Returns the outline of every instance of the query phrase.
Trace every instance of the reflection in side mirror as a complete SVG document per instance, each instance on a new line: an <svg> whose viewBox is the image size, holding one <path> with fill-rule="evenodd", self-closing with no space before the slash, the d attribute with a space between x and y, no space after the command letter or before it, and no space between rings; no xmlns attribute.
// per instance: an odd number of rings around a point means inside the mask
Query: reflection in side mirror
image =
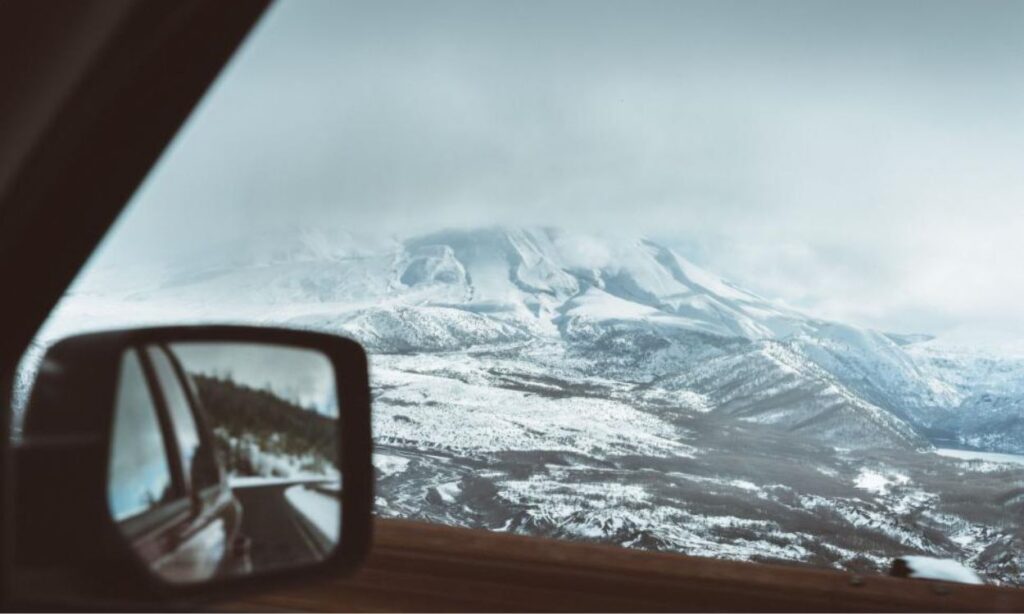
<svg viewBox="0 0 1024 614"><path fill-rule="evenodd" d="M21 437L13 448L14 539L13 558L20 600L48 599L51 585L74 583L74 603L106 603L112 599L148 601L222 594L224 590L251 582L265 588L272 579L328 572L335 576L356 569L370 548L372 485L369 384L365 352L355 342L329 334L263 327L233 326L188 326L144 328L87 334L64 339L46 350L25 412Z"/></svg>
<svg viewBox="0 0 1024 614"><path fill-rule="evenodd" d="M165 580L185 583L316 563L330 557L339 541L341 479L338 454L339 414L333 363L319 351L276 345L230 342L151 344L128 348L122 355L112 430L108 482L108 497L111 515L145 565Z"/></svg>

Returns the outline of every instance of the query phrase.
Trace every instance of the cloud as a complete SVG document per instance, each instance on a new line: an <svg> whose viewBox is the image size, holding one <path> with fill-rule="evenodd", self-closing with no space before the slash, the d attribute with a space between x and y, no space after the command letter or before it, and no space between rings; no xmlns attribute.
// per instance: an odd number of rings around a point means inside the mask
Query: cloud
<svg viewBox="0 0 1024 614"><path fill-rule="evenodd" d="M1018 270L1024 119L1024 5L1018 2L771 2L694 1L505 3L473 1L355 3L308 0L275 4L137 196L108 245L108 253L135 260L277 230L331 226L357 234L408 234L449 226L540 224L590 231L648 235L691 248L709 267L759 291L820 313L883 328L936 330L976 319L1015 320L1024 289Z"/></svg>

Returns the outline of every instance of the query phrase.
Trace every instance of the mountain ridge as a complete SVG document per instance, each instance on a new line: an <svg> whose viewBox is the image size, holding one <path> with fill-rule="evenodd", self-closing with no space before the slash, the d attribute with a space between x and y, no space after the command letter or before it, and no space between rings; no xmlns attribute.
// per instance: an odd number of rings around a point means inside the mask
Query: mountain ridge
<svg viewBox="0 0 1024 614"><path fill-rule="evenodd" d="M881 440L927 445L926 436L960 430L985 439L962 415L972 407L966 400L986 391L975 386L968 390L950 383L946 373L914 352L926 337L874 331L811 316L752 293L693 263L670 248L647 238L622 238L579 233L551 227L490 227L473 229L447 229L402 239L363 240L346 233L292 232L280 242L267 238L273 249L251 250L249 261L237 254L230 266L218 266L215 256L192 256L167 268L176 272L170 280L117 296L144 314L151 305L165 306L168 312L189 310L199 320L231 314L236 317L350 334L376 352L453 352L540 340L562 344L571 358L584 362L591 373L606 371L639 385L677 373L700 371L703 360L719 359L733 350L768 371L759 373L747 364L749 377L776 384L798 377L804 406L820 405L803 418L812 424L826 408L839 415L872 416L880 408L899 421L887 426L867 417ZM776 343L798 375L748 349L736 349L743 344ZM82 296L105 296L103 287L80 286ZM763 388L760 400L778 399L775 389ZM849 404L837 413L834 400L841 397ZM1000 450L1014 449L1014 442L1001 441Z"/></svg>

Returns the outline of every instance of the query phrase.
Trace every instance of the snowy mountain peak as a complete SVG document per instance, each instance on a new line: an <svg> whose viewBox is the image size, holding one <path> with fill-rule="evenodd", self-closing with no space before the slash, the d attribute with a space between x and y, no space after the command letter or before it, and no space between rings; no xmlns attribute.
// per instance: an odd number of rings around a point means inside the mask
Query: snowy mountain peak
<svg viewBox="0 0 1024 614"><path fill-rule="evenodd" d="M440 260L423 260L449 254L442 282L466 284L466 301L519 306L539 317L553 318L571 308L580 317L588 304L598 307L592 316L600 318L608 311L597 304L629 302L677 317L676 325L713 334L761 339L793 330L792 318L801 316L787 311L708 272L668 248L647 239L612 239L548 228L491 228L471 230L448 230L410 239L403 244L409 261L400 274L403 282L423 282L425 270L440 265Z"/></svg>
<svg viewBox="0 0 1024 614"><path fill-rule="evenodd" d="M732 365L735 360L751 368L735 370L762 384L774 381L802 399L803 407L843 407L842 415L861 415L884 431L893 425L872 416L878 408L927 432L946 429L956 409L978 390L950 382L934 361L918 359L919 337L882 333L811 317L754 294L697 265L667 246L645 238L587 234L543 227L490 227L446 230L402 239L357 238L343 231L295 230L282 237L262 237L247 251L235 251L228 245L163 264L162 275L149 275L145 286L131 285L131 292L83 292L74 308L89 327L174 321L234 320L285 323L343 333L359 339L376 352L445 352L495 348L524 343L543 344L636 384L698 371L706 364ZM67 318L57 318L50 331L75 330ZM786 361L766 359L761 349L778 344L771 356L786 356ZM715 391L701 384L699 392L713 399ZM898 428L893 440L907 440L905 429ZM777 393L763 388L763 400ZM730 381L722 372L714 381Z"/></svg>

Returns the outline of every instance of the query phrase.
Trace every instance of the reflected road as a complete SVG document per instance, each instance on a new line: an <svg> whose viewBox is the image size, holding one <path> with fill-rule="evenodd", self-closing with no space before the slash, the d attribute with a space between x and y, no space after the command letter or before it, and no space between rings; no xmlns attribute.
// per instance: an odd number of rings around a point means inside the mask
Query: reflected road
<svg viewBox="0 0 1024 614"><path fill-rule="evenodd" d="M297 487L295 482L287 482L262 485L254 485L233 488L234 494L243 506L242 521L242 533L251 540L250 553L253 569L258 570L276 567L301 565L320 561L328 555L334 545L286 498L286 490Z"/></svg>

